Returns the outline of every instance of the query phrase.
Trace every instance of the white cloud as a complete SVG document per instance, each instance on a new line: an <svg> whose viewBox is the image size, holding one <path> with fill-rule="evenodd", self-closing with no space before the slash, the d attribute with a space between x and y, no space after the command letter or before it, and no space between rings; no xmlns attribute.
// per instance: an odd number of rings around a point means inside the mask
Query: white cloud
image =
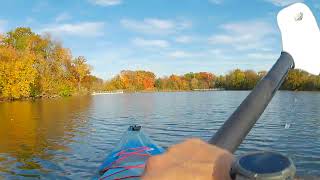
<svg viewBox="0 0 320 180"><path fill-rule="evenodd" d="M223 50L221 49L211 49L213 50L209 50L209 53L214 55L215 56L222 56L223 54Z"/></svg>
<svg viewBox="0 0 320 180"><path fill-rule="evenodd" d="M191 60L191 61L200 59L204 59L209 57L211 60L213 53L209 50L202 50L192 51L180 49L181 50L170 51L172 52L165 53L163 54L171 58L178 59L183 58L181 59L187 60Z"/></svg>
<svg viewBox="0 0 320 180"><path fill-rule="evenodd" d="M210 3L216 4L220 4L224 1L222 0L209 0Z"/></svg>
<svg viewBox="0 0 320 180"><path fill-rule="evenodd" d="M243 50L261 48L265 48L262 46L272 40L275 30L271 24L263 21L246 21L244 22L228 23L220 26L224 33L214 35L209 38L209 42L212 44L226 45L231 46L239 50Z"/></svg>
<svg viewBox="0 0 320 180"><path fill-rule="evenodd" d="M249 58L263 60L276 60L274 59L278 58L279 54L278 53L274 53L258 52L253 52L255 53L250 53L247 55Z"/></svg>
<svg viewBox="0 0 320 180"><path fill-rule="evenodd" d="M64 21L69 20L72 18L71 15L65 12L63 13L62 13L58 15L57 16L55 19L56 22L60 22Z"/></svg>
<svg viewBox="0 0 320 180"><path fill-rule="evenodd" d="M300 2L304 2L304 0L264 0L271 3L277 6L285 6L295 3Z"/></svg>
<svg viewBox="0 0 320 180"><path fill-rule="evenodd" d="M185 58L193 56L192 54L184 51L176 51L169 53L169 56L175 58Z"/></svg>
<svg viewBox="0 0 320 180"><path fill-rule="evenodd" d="M0 33L4 33L7 25L7 21L5 20L0 20Z"/></svg>
<svg viewBox="0 0 320 180"><path fill-rule="evenodd" d="M51 33L51 34L60 36L63 35L69 35L85 37L94 37L103 35L104 22L83 22L82 23L66 24L52 24L47 26L49 27L46 27L40 30L40 32L45 33Z"/></svg>
<svg viewBox="0 0 320 180"><path fill-rule="evenodd" d="M141 33L152 34L168 34L172 33L188 28L192 26L192 23L189 21L178 21L163 19L149 18L147 18L141 21L130 19L122 19L120 23L122 24L122 26L133 31Z"/></svg>
<svg viewBox="0 0 320 180"><path fill-rule="evenodd" d="M183 43L186 44L187 43L191 43L193 40L194 39L190 36L179 36L175 38L175 41L179 43Z"/></svg>
<svg viewBox="0 0 320 180"><path fill-rule="evenodd" d="M107 7L105 6L111 6L120 5L122 2L122 0L90 0L90 2L96 5Z"/></svg>
<svg viewBox="0 0 320 180"><path fill-rule="evenodd" d="M164 40L154 40L153 38L153 40L140 38L136 38L132 40L132 43L137 46L149 48L166 48L170 46L169 42L168 42Z"/></svg>

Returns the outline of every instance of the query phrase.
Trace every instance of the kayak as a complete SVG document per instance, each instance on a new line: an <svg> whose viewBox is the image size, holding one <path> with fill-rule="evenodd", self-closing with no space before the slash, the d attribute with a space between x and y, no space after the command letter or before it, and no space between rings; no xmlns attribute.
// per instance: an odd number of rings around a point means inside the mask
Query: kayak
<svg viewBox="0 0 320 180"><path fill-rule="evenodd" d="M116 179L118 180L123 179L139 179L142 174L144 170L147 159L152 156L158 155L164 152L163 148L157 145L146 135L142 131L140 126L130 126L126 132L123 135L119 143L114 149L107 157L104 162L99 169L99 180L103 180Z"/></svg>

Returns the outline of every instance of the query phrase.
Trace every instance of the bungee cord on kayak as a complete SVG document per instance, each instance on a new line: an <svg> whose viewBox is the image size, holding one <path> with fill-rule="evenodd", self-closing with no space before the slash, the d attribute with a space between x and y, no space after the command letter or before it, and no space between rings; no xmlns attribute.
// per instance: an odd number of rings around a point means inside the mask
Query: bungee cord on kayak
<svg viewBox="0 0 320 180"><path fill-rule="evenodd" d="M103 164L100 168L99 172L101 176L99 179L125 179L140 178L144 170L146 161L149 157L160 154L165 151L162 148L156 145L141 131L141 126L130 126L127 131L122 137L120 142L117 148L108 156Z"/></svg>
<svg viewBox="0 0 320 180"><path fill-rule="evenodd" d="M145 167L145 163L143 163L135 165L131 165L123 166L117 164L119 164L131 157L138 156L150 157L151 155L146 152L151 150L150 148L146 146L141 146L143 147L138 147L130 148L122 150L114 155L115 159L115 161L114 161L104 169L100 171L100 174L103 174L108 173L109 170L115 170L119 169L119 171L113 172L111 173L113 174L109 174L100 178L100 180L104 179L111 178L115 175L119 174L125 171L140 168L140 169ZM141 177L139 176L126 176L119 179L125 179Z"/></svg>

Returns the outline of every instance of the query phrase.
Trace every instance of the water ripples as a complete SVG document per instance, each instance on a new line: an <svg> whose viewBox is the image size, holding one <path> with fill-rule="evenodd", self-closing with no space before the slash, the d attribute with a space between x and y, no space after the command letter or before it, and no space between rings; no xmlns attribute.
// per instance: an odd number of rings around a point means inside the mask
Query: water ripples
<svg viewBox="0 0 320 180"><path fill-rule="evenodd" d="M18 104L7 103L5 107L0 106L0 119L6 119L0 122L1 127L6 127L8 132L0 134L0 175L6 179L36 179L40 178L53 179L90 179L96 172L98 167L106 156L119 141L122 134L129 125L136 124L142 125L145 132L157 143L165 148L191 137L196 137L208 140L219 128L246 96L249 92L228 92L217 92L147 93L107 95L88 97L53 100L47 100ZM320 175L320 93L278 92L266 111L237 151L236 155L255 151L268 150L277 151L292 157L297 166L299 175ZM10 116L4 116L1 112L20 108L29 110L28 114L16 115L13 110ZM16 124L12 124L11 117L15 115L14 120Z"/></svg>

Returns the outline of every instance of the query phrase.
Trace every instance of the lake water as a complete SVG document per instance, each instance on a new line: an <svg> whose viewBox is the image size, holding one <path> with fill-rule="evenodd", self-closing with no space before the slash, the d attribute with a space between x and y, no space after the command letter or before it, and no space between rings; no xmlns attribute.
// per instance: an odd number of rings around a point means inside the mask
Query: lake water
<svg viewBox="0 0 320 180"><path fill-rule="evenodd" d="M191 137L199 137L207 141L248 94L248 92L230 91L217 91L215 92L189 92L167 93L146 93L103 95L58 99L15 102L0 102L0 179L90 179L96 172L97 168L102 162L104 158L118 141L120 137L130 124L141 124L145 132L161 146L166 147ZM295 161L299 175L320 175L320 93L312 92L283 92L278 92L265 112L238 151L237 155L248 152L260 150L271 150L280 152L288 155Z"/></svg>

